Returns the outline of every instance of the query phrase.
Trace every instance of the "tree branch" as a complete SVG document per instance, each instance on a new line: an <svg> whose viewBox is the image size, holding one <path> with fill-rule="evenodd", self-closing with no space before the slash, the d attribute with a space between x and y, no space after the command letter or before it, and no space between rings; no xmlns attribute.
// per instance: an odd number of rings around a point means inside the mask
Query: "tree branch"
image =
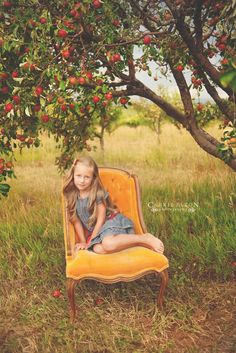
<svg viewBox="0 0 236 353"><path fill-rule="evenodd" d="M203 51L202 33L202 25L201 16L202 4L202 0L198 0L196 3L196 6L194 16L195 31L196 37L196 43L200 50Z"/></svg>
<svg viewBox="0 0 236 353"><path fill-rule="evenodd" d="M181 97L184 107L185 112L189 125L196 125L196 122L194 114L194 110L191 97L187 83L183 74L175 69L174 64L170 61L172 60L168 59L167 60L169 64L177 85L178 86Z"/></svg>

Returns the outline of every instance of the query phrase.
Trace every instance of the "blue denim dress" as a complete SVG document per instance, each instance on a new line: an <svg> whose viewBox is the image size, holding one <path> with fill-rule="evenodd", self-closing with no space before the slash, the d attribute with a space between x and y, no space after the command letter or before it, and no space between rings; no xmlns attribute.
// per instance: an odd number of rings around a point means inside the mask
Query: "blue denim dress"
<svg viewBox="0 0 236 353"><path fill-rule="evenodd" d="M95 244L101 243L104 237L109 235L122 234L134 234L134 225L132 221L121 213L117 213L112 219L107 219L101 228L99 232L95 238L93 238L88 248L88 250L92 251ZM78 197L76 205L76 211L79 218L85 227L87 228L89 232L93 231L94 227L89 227L88 222L90 215L88 209L89 197L83 198ZM103 201L97 197L97 205ZM107 198L109 194L107 191L104 198Z"/></svg>

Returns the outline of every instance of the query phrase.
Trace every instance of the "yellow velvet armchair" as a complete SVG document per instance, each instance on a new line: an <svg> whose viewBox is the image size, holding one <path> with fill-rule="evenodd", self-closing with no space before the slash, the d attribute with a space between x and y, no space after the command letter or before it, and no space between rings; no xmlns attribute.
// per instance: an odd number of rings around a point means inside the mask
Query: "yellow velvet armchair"
<svg viewBox="0 0 236 353"><path fill-rule="evenodd" d="M73 226L68 220L66 208L66 201L62 195L65 249L66 263L67 291L70 307L70 315L71 321L74 321L76 312L75 301L75 284L84 279L91 279L105 283L114 283L120 281L126 282L135 280L147 274L154 272L161 275L161 284L157 301L158 306L162 309L164 292L168 282L168 259L163 255L144 247L138 246L130 248L111 254L97 254L93 252L85 250L81 250L74 255L75 235ZM142 234L147 232L142 213L139 184L136 176L120 169L101 167L99 170L99 174L105 188L109 192L113 202L117 205L120 211L134 222L136 234Z"/></svg>

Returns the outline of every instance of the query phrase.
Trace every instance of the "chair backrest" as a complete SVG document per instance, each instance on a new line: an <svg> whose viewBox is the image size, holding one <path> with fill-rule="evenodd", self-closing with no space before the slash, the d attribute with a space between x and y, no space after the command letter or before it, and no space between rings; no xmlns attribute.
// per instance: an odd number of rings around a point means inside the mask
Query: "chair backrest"
<svg viewBox="0 0 236 353"><path fill-rule="evenodd" d="M133 221L135 226L135 231L138 235L146 232L146 228L143 217L141 205L141 199L140 190L137 177L135 175L131 174L126 171L121 169L115 168L99 167L99 173L100 177L105 188L109 193L112 200L117 206L122 213Z"/></svg>
<svg viewBox="0 0 236 353"><path fill-rule="evenodd" d="M136 176L124 170L116 168L100 167L99 170L99 174L102 182L105 188L109 193L111 198L114 203L119 209L119 211L129 218L134 222L135 228L135 234L141 234L147 232L147 231L143 217L141 203L141 197L139 185L138 180ZM72 253L73 245L75 243L74 228L72 224L68 220L67 212L66 211L64 195L62 194L63 217L64 229L64 234L66 257L71 257Z"/></svg>

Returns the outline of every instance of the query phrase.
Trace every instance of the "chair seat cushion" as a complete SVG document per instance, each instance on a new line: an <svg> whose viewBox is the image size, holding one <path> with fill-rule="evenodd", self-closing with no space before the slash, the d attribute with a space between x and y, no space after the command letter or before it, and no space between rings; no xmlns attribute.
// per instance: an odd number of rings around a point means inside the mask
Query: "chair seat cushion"
<svg viewBox="0 0 236 353"><path fill-rule="evenodd" d="M169 267L168 260L165 256L156 252L141 246L137 246L113 253L109 254L97 254L93 252L85 250L80 250L74 258L67 258L66 272L67 278L80 279L89 278L109 280L121 278L133 278L147 272L152 271L160 272Z"/></svg>

